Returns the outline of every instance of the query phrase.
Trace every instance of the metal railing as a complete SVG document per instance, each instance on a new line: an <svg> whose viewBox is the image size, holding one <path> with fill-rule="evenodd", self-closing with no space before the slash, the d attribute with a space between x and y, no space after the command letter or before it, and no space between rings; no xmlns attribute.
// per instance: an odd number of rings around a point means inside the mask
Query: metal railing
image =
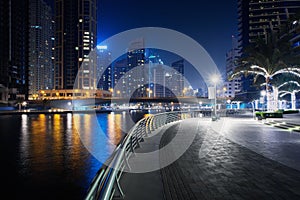
<svg viewBox="0 0 300 200"><path fill-rule="evenodd" d="M172 122L179 121L184 119L200 117L202 116L202 111L196 110L198 111L182 111L161 113L149 116L140 120L131 128L129 132L120 144L116 148L108 161L107 160L108 165L104 165L97 173L92 182L89 188L85 200L96 200L94 199L108 200L112 199L115 197L124 198L124 194L121 187L120 182L121 177L123 172L126 166L130 170L128 160L134 153L136 148L140 147L140 143L144 141L144 137L146 137L153 131L163 126Z"/></svg>

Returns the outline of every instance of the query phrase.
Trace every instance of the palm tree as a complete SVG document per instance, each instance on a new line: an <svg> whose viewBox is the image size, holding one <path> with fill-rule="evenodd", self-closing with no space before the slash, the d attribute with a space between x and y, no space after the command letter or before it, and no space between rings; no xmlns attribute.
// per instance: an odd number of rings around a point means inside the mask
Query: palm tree
<svg viewBox="0 0 300 200"><path fill-rule="evenodd" d="M291 99L292 109L295 110L296 108L296 93L300 92L300 90L286 91L282 90L284 91L279 91L279 93L277 93L281 96L280 97L286 96L285 95L289 94L291 95Z"/></svg>
<svg viewBox="0 0 300 200"><path fill-rule="evenodd" d="M228 78L233 79L242 75L248 76L249 75L254 75L254 84L259 80L263 80L265 83L265 89L267 93L267 110L277 110L277 106L273 103L272 79L283 74L291 74L300 77L300 69L297 65L298 62L295 57L291 56L290 45L287 39L283 38L279 39L277 34L272 34L268 37L267 41L259 37L258 40L247 47L246 48L242 57L239 61L239 64L235 71L235 73Z"/></svg>
<svg viewBox="0 0 300 200"><path fill-rule="evenodd" d="M293 81L287 81L279 85L272 85L272 89L274 94L274 103L277 107L279 104L279 96L281 97L286 95L287 94L291 94L292 101L291 101L293 106L291 106L296 108L295 103L294 105L293 102L293 98L295 101L294 103L296 102L296 95L295 95L299 88L300 88L300 84L296 81L292 80ZM296 86L297 88L297 89L295 88ZM285 89L282 89L283 88Z"/></svg>

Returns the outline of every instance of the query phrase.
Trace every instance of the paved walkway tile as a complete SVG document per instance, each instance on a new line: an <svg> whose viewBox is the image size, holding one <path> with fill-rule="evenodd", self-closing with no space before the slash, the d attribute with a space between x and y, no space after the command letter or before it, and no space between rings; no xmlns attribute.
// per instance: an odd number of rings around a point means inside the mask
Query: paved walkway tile
<svg viewBox="0 0 300 200"><path fill-rule="evenodd" d="M245 147L233 142L221 135L216 138L211 138L213 146L206 156L199 158L199 151L204 140L208 138L206 134L217 134L207 127L201 127L192 144L188 150L175 162L161 170L165 195L166 199L176 199L180 200L197 199L204 199L209 200L213 199L224 200L239 200L243 199L247 200L262 199L287 199L289 200L300 199L300 171L286 166L280 163L265 157L248 149ZM161 147L170 142L176 133L179 126L185 126L184 120L181 124L175 124L168 129L161 140ZM160 155L162 159L168 155ZM198 124L194 123L195 127Z"/></svg>

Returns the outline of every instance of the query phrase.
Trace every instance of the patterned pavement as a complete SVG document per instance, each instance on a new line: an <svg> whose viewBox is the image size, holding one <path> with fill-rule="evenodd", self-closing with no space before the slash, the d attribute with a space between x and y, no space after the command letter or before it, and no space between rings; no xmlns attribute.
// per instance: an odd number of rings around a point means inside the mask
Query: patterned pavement
<svg viewBox="0 0 300 200"><path fill-rule="evenodd" d="M198 133L189 149L175 162L161 170L162 181L164 188L165 198L174 200L178 199L223 199L237 200L246 199L300 199L300 158L299 154L300 146L300 134L291 134L277 128L267 126L259 123L253 120L227 119L218 130L218 124L202 125L197 129ZM179 130L185 127L192 130L192 126L197 126L196 120L200 119L192 119L171 126L165 133L161 141L160 146L164 146L168 144ZM165 159L168 155L161 154L159 159ZM205 154L199 154L199 151L205 152ZM195 123L189 123L193 120Z"/></svg>

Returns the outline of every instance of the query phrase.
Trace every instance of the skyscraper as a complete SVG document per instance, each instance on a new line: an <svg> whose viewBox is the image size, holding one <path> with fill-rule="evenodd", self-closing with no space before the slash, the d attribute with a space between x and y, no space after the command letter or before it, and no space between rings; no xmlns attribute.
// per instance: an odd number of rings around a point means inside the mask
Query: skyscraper
<svg viewBox="0 0 300 200"><path fill-rule="evenodd" d="M56 31L55 54L55 89L71 89L75 88L86 89L96 89L96 54L95 50L97 38L97 0L55 0ZM77 85L74 85L77 75L78 79ZM79 74L79 68L81 69Z"/></svg>
<svg viewBox="0 0 300 200"><path fill-rule="evenodd" d="M268 33L272 30L278 30L281 24L286 23L287 19L295 14L300 7L300 1L290 0L238 0L238 15L239 47L242 49L247 45L254 42L257 37L261 37L266 38Z"/></svg>
<svg viewBox="0 0 300 200"><path fill-rule="evenodd" d="M52 11L51 7L46 4L43 0L30 0L29 3L30 10L29 11L29 79L29 98L37 98L39 90L52 89L53 87L53 78L54 66L52 61L53 57L54 26L54 23L52 17Z"/></svg>
<svg viewBox="0 0 300 200"><path fill-rule="evenodd" d="M28 82L27 78L28 68L28 0L18 1L20 0L7 0L0 2L0 18L1 20L0 27L0 84L8 90L7 96L3 99L8 100L15 100L19 98L27 99L28 95Z"/></svg>
<svg viewBox="0 0 300 200"><path fill-rule="evenodd" d="M126 76L127 70L127 59L125 58L115 61L112 66L113 71L112 76L112 86L114 89L114 95L116 95L118 97L128 97L127 90L127 86L128 84Z"/></svg>
<svg viewBox="0 0 300 200"><path fill-rule="evenodd" d="M110 53L107 46L97 46L97 79L99 79L97 85L98 88L102 90L109 90L111 87L112 89L112 73L111 58L111 51Z"/></svg>
<svg viewBox="0 0 300 200"><path fill-rule="evenodd" d="M173 92L176 96L181 96L183 95L184 85L184 60L182 59L175 62L171 65L174 70L176 70L175 73L172 74L172 83L171 88Z"/></svg>
<svg viewBox="0 0 300 200"><path fill-rule="evenodd" d="M240 52L242 57L246 46L255 42L258 37L265 39L267 40L269 33L279 31L283 24L287 23L288 19L296 14L300 7L300 1L290 0L238 0L238 46L241 51ZM253 76L242 77L241 85L242 83L241 91L238 95L240 100L250 100L257 95L257 89L252 85L253 81Z"/></svg>
<svg viewBox="0 0 300 200"><path fill-rule="evenodd" d="M132 96L135 97L142 97L147 96L145 84L148 77L144 67L146 59L145 53L144 40L143 38L136 38L138 39L132 41L129 45L129 47L127 51L127 60L128 68L127 70L129 71L127 77L126 77L128 85L128 90L127 94Z"/></svg>
<svg viewBox="0 0 300 200"><path fill-rule="evenodd" d="M165 82L166 74L167 74L165 69L164 69L163 65L157 63L153 69L153 75L154 81L153 79L154 84L153 91L154 97L166 97L166 91Z"/></svg>
<svg viewBox="0 0 300 200"><path fill-rule="evenodd" d="M298 12L298 13L290 19L290 24L288 25L288 29L291 34L290 42L291 42L292 49L292 53L296 56L300 56L300 8Z"/></svg>
<svg viewBox="0 0 300 200"><path fill-rule="evenodd" d="M229 77L233 74L236 67L236 62L238 59L240 55L240 51L238 47L237 38L233 36L232 37L232 47L226 54L226 72L227 78ZM235 93L240 92L241 86L241 78L239 77L240 78L236 78L231 81L226 80L225 85L226 90L224 95L230 98L235 97Z"/></svg>

